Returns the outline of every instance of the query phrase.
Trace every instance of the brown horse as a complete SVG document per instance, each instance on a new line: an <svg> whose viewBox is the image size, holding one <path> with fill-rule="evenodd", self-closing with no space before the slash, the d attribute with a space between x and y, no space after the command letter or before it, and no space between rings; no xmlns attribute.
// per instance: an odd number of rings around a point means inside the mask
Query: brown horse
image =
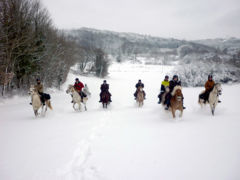
<svg viewBox="0 0 240 180"><path fill-rule="evenodd" d="M110 102L110 96L109 92L104 91L104 93L103 91L101 97L103 108L107 108L107 107Z"/></svg>
<svg viewBox="0 0 240 180"><path fill-rule="evenodd" d="M183 111L183 95L181 90L181 86L175 86L171 94L172 96L172 97L170 101L172 114L174 119L176 117L175 114L176 110L179 110L181 112L180 117L182 117Z"/></svg>
<svg viewBox="0 0 240 180"><path fill-rule="evenodd" d="M143 104L144 99L144 95L143 88L141 87L139 87L137 91L137 96L136 100L138 104L139 107L143 106L144 102Z"/></svg>

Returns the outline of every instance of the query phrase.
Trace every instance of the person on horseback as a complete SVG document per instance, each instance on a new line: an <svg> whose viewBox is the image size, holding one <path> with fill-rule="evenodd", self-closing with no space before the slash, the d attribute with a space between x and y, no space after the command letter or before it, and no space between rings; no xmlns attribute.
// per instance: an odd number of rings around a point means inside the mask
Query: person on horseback
<svg viewBox="0 0 240 180"><path fill-rule="evenodd" d="M40 99L43 105L45 105L45 100L46 100L50 99L50 95L43 92L43 84L42 84L40 79L38 77L36 80L37 85L36 83L34 86L35 90L37 91L40 96ZM29 104L32 105L32 102Z"/></svg>
<svg viewBox="0 0 240 180"><path fill-rule="evenodd" d="M213 79L213 77L210 73L210 75L208 75L208 79L205 84L205 92L199 95L200 100L201 99L204 99L204 102L205 104L208 100L210 92L213 90L215 83ZM222 101L218 101L219 103Z"/></svg>
<svg viewBox="0 0 240 180"><path fill-rule="evenodd" d="M167 74L161 84L161 88L160 93L158 96L159 100L158 104L160 104L162 100L162 96L165 92L166 91L166 87L169 87L169 79L168 81L169 77Z"/></svg>
<svg viewBox="0 0 240 180"><path fill-rule="evenodd" d="M136 90L134 94L135 99L136 101L138 90L138 88L141 88L139 87L144 88L144 85L141 81L140 79L136 85L135 84ZM147 99L145 98L146 94L145 91L143 91L144 95L144 99Z"/></svg>
<svg viewBox="0 0 240 180"><path fill-rule="evenodd" d="M166 96L166 105L167 105L165 109L166 110L168 110L170 105L170 101L172 97L172 96L171 94L175 86L181 86L181 82L178 78L178 75L174 75L172 79L169 83L169 90L170 90L168 94ZM184 109L185 109L184 105L183 108Z"/></svg>
<svg viewBox="0 0 240 180"><path fill-rule="evenodd" d="M100 88L101 90L100 97L100 101L98 102L102 102L102 98L101 98L103 93L106 92L108 93L110 97L109 101L112 102L111 97L112 96L110 92L109 91L109 83L108 85L106 80L104 80L103 83Z"/></svg>
<svg viewBox="0 0 240 180"><path fill-rule="evenodd" d="M75 82L74 87L81 97L82 100L84 96L85 98L87 95L81 90L84 88L84 84L81 82L80 81L77 77L75 80Z"/></svg>

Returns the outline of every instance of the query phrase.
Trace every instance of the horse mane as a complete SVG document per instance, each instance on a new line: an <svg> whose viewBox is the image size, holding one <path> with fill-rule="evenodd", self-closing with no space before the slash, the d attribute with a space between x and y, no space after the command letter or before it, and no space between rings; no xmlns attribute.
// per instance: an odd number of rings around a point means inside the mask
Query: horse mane
<svg viewBox="0 0 240 180"><path fill-rule="evenodd" d="M175 94L177 89L178 91L178 89L182 90L182 87L178 85L176 86L175 86L171 94L173 97Z"/></svg>

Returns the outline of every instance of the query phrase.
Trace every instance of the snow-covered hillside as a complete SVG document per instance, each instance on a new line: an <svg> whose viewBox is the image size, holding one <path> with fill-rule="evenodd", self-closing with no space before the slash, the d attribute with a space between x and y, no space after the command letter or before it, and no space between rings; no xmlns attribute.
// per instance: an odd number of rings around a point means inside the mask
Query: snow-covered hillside
<svg viewBox="0 0 240 180"><path fill-rule="evenodd" d="M69 74L68 81L62 86L62 91L48 90L51 94L52 98L53 111L48 111L46 118L35 118L29 102L30 97L15 97L11 99L0 99L0 180L147 180L177 180L235 180L240 179L240 127L238 102L240 102L239 85L223 85L222 103L218 105L214 118L210 113L209 106L201 109L197 102L197 97L202 88L183 88L186 109L182 118L177 118L173 120L170 113L165 111L157 102L157 96L159 92L160 84L165 74L170 71L173 67L135 64L113 64L110 69L110 76L106 79L109 83L113 102L107 110L103 109L99 103L99 87L103 80L92 77L79 77L81 81L88 84L92 97L88 100L88 112L74 112L72 108L71 99L65 92L67 85L74 82L76 75ZM147 98L143 107L138 109L133 99L134 87L139 78L145 83L145 90L147 94Z"/></svg>

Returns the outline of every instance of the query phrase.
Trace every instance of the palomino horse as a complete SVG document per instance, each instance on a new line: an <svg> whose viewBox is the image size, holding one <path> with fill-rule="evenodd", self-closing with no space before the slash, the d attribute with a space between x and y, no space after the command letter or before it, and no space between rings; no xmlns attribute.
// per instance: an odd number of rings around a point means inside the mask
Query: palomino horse
<svg viewBox="0 0 240 180"><path fill-rule="evenodd" d="M101 99L103 107L103 108L107 108L107 107L110 102L110 96L109 92L104 91L103 93L102 91Z"/></svg>
<svg viewBox="0 0 240 180"><path fill-rule="evenodd" d="M143 106L144 102L143 103L144 99L144 95L143 88L141 87L139 87L137 91L137 93L136 102L137 102L139 107Z"/></svg>
<svg viewBox="0 0 240 180"><path fill-rule="evenodd" d="M40 96L36 89L35 90L34 86L31 86L29 92L29 93L31 96L33 110L36 117L39 115L38 111L41 107L42 109L41 114L44 115L45 115L48 107L52 110L52 108L50 100L45 100L45 105L46 103L45 109L44 111L44 106L41 101Z"/></svg>
<svg viewBox="0 0 240 180"><path fill-rule="evenodd" d="M161 100L162 105L164 106L166 103L165 104L166 96L169 92L170 90L168 85L165 89L165 91L162 95Z"/></svg>
<svg viewBox="0 0 240 180"><path fill-rule="evenodd" d="M74 87L73 85L69 85L67 90L66 91L67 95L68 94L70 93L72 96L73 105L73 109L76 111L79 110L80 112L81 108L81 103L85 104L84 105L85 111L87 111L86 103L88 99L87 97L83 97L83 100L81 97ZM78 109L75 108L75 104L78 104Z"/></svg>
<svg viewBox="0 0 240 180"><path fill-rule="evenodd" d="M220 85L220 83L216 83L213 88L209 95L208 102L209 102L212 114L213 115L214 115L215 109L218 103L219 99L219 95L223 94L222 93L221 83ZM202 107L203 105L204 104L205 104L203 99L200 99L199 97L199 103Z"/></svg>
<svg viewBox="0 0 240 180"><path fill-rule="evenodd" d="M171 94L172 96L171 100L170 101L172 114L174 119L176 117L175 114L176 110L178 110L182 113L180 113L180 117L182 117L183 111L183 95L181 89L182 89L181 86L175 86Z"/></svg>

